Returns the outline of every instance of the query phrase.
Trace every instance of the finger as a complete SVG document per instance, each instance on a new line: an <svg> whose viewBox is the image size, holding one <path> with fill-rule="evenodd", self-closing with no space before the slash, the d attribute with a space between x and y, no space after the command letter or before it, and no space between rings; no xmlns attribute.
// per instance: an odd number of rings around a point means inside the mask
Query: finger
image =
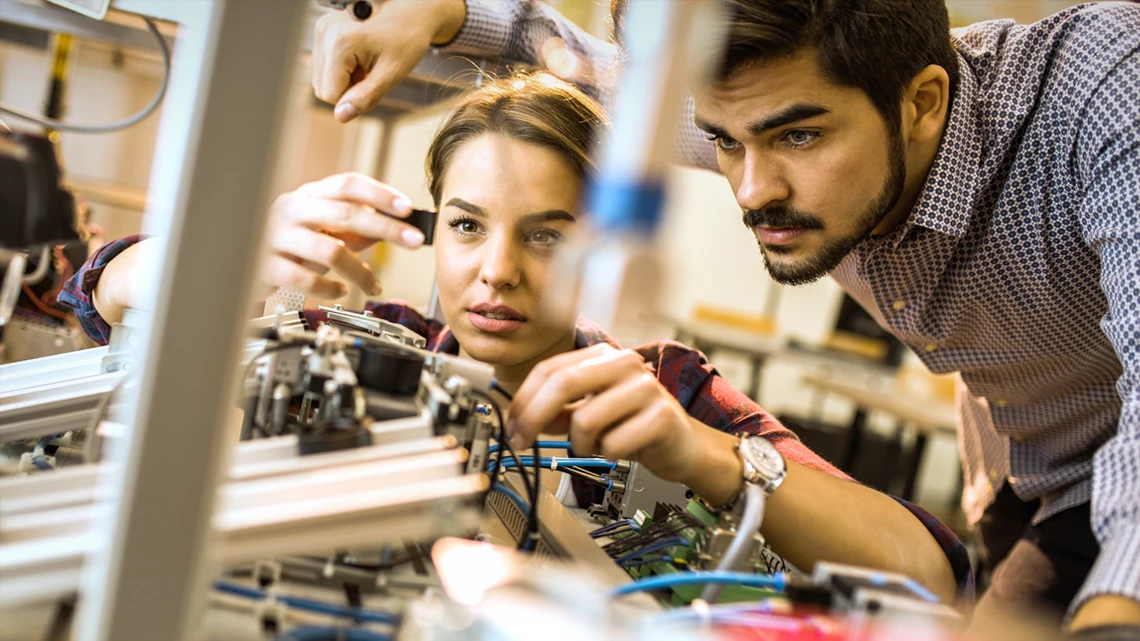
<svg viewBox="0 0 1140 641"><path fill-rule="evenodd" d="M514 395L512 403L512 411L527 405L536 392L545 385L548 378L554 373L574 366L579 363L609 352L616 351L611 345L600 343L582 349L569 351L552 357L541 362L533 368Z"/></svg>
<svg viewBox="0 0 1140 641"><path fill-rule="evenodd" d="M515 428L512 433L520 437L527 446L558 414L566 404L579 399L590 393L600 393L622 380L645 373L640 357L630 351L611 351L581 362L572 367L561 369L549 375L544 385L520 407L517 399L512 406L512 418Z"/></svg>
<svg viewBox="0 0 1140 641"><path fill-rule="evenodd" d="M413 208L413 204L410 198L393 187L363 174L346 172L303 185L294 192L309 197L346 201L366 206L388 215L404 218L410 214Z"/></svg>
<svg viewBox="0 0 1140 641"><path fill-rule="evenodd" d="M328 299L336 299L347 295L349 289L344 284L316 273L281 255L271 255L265 260L263 275L263 281L273 286L285 288Z"/></svg>
<svg viewBox="0 0 1140 641"><path fill-rule="evenodd" d="M341 201L320 199L305 199L292 203L280 213L288 223L322 231L346 241L352 241L354 248L358 250L381 240L391 241L410 249L418 248L424 241L423 233L408 224L378 213L369 207Z"/></svg>
<svg viewBox="0 0 1140 641"><path fill-rule="evenodd" d="M380 284L368 265L346 247L344 242L328 235L300 227L286 227L274 231L270 239L271 247L279 253L287 254L304 262L309 262L329 268L341 275L365 292L373 296L381 294Z"/></svg>
<svg viewBox="0 0 1140 641"><path fill-rule="evenodd" d="M350 33L344 27L347 16L338 11L325 14L315 24L312 54L312 84L316 98L334 105L349 86L350 76L357 63L352 47L347 44Z"/></svg>
<svg viewBox="0 0 1140 641"><path fill-rule="evenodd" d="M575 452L585 456L600 452L599 442L611 431L625 429L623 422L654 404L661 392L659 383L648 373L644 373L624 380L617 385L596 396L572 413L570 420L570 440Z"/></svg>
<svg viewBox="0 0 1140 641"><path fill-rule="evenodd" d="M663 403L655 403L644 407L637 413L629 417L618 426L603 433L596 444L596 453L610 460L640 460L641 453L657 446L668 440L667 435L662 433L663 429L670 424L667 410Z"/></svg>
<svg viewBox="0 0 1140 641"><path fill-rule="evenodd" d="M406 77L410 69L405 69L403 64L395 59L387 56L382 56L368 72L364 79L348 88L336 103L334 115L339 122L347 122L373 109L392 88Z"/></svg>

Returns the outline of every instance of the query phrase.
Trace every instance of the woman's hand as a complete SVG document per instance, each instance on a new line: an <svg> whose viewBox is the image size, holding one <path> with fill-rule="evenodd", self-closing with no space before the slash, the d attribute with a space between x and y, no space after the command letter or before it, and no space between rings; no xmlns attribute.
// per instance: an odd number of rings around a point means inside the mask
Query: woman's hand
<svg viewBox="0 0 1140 641"><path fill-rule="evenodd" d="M372 296L380 295L381 287L370 267L357 256L357 252L381 240L388 240L409 248L419 247L426 241L419 230L399 220L412 212L412 202L396 189L364 175L344 173L306 184L277 198L271 207L268 229L269 255L263 268L262 278L268 284L326 298L338 298L347 294L347 285L325 275L331 270Z"/></svg>
<svg viewBox="0 0 1140 641"><path fill-rule="evenodd" d="M536 365L514 396L508 428L514 448L528 447L540 433L568 433L574 451L581 455L599 454L607 458L638 461L662 479L684 482L690 480L701 463L701 455L707 443L699 432L712 430L691 419L675 398L659 383L642 358L631 350L618 350L605 343L558 355Z"/></svg>

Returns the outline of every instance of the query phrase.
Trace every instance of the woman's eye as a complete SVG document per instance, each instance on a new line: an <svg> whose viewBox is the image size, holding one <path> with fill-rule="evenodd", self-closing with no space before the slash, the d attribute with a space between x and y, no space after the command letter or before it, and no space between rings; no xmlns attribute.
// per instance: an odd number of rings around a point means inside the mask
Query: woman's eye
<svg viewBox="0 0 1140 641"><path fill-rule="evenodd" d="M476 234L480 232L479 224L474 220L467 218L457 218L448 223L449 227L455 231L459 236L467 236Z"/></svg>
<svg viewBox="0 0 1140 641"><path fill-rule="evenodd" d="M540 245L548 245L556 243L562 240L562 235L559 233L552 230L539 230L531 234L530 239L531 241Z"/></svg>
<svg viewBox="0 0 1140 641"><path fill-rule="evenodd" d="M792 130L785 135L785 140L794 147L803 147L814 141L820 135L816 132L801 130Z"/></svg>

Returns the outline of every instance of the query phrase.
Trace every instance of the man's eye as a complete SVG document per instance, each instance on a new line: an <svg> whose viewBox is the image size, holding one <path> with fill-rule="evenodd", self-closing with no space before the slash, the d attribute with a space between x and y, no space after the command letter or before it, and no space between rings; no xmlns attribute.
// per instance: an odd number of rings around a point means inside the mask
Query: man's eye
<svg viewBox="0 0 1140 641"><path fill-rule="evenodd" d="M740 146L740 143L734 139L722 136L708 136L707 139L715 144L720 149L724 151L732 151L736 149Z"/></svg>
<svg viewBox="0 0 1140 641"><path fill-rule="evenodd" d="M785 139L792 147L805 147L819 137L818 133L804 130L792 130L785 135Z"/></svg>

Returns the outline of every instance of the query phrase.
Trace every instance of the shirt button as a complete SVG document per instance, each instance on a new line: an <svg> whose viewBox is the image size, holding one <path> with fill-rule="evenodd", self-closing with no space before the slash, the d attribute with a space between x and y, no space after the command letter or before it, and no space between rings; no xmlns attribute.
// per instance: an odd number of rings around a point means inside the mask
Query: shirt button
<svg viewBox="0 0 1140 641"><path fill-rule="evenodd" d="M907 304L905 301L900 299L901 300L895 300L892 304L892 309L895 311L902 311L906 308Z"/></svg>
<svg viewBox="0 0 1140 641"><path fill-rule="evenodd" d="M1026 439L1025 435L1017 434L1011 437L1012 440L1016 442L1024 442Z"/></svg>
<svg viewBox="0 0 1140 641"><path fill-rule="evenodd" d="M1002 397L996 398L995 404L999 407L1005 407L1009 404L1008 399Z"/></svg>
<svg viewBox="0 0 1140 641"><path fill-rule="evenodd" d="M996 483L999 479L999 474L997 470L990 470L989 475L991 480Z"/></svg>
<svg viewBox="0 0 1140 641"><path fill-rule="evenodd" d="M928 353L932 353L938 349L938 344L931 342L924 345L924 351Z"/></svg>

